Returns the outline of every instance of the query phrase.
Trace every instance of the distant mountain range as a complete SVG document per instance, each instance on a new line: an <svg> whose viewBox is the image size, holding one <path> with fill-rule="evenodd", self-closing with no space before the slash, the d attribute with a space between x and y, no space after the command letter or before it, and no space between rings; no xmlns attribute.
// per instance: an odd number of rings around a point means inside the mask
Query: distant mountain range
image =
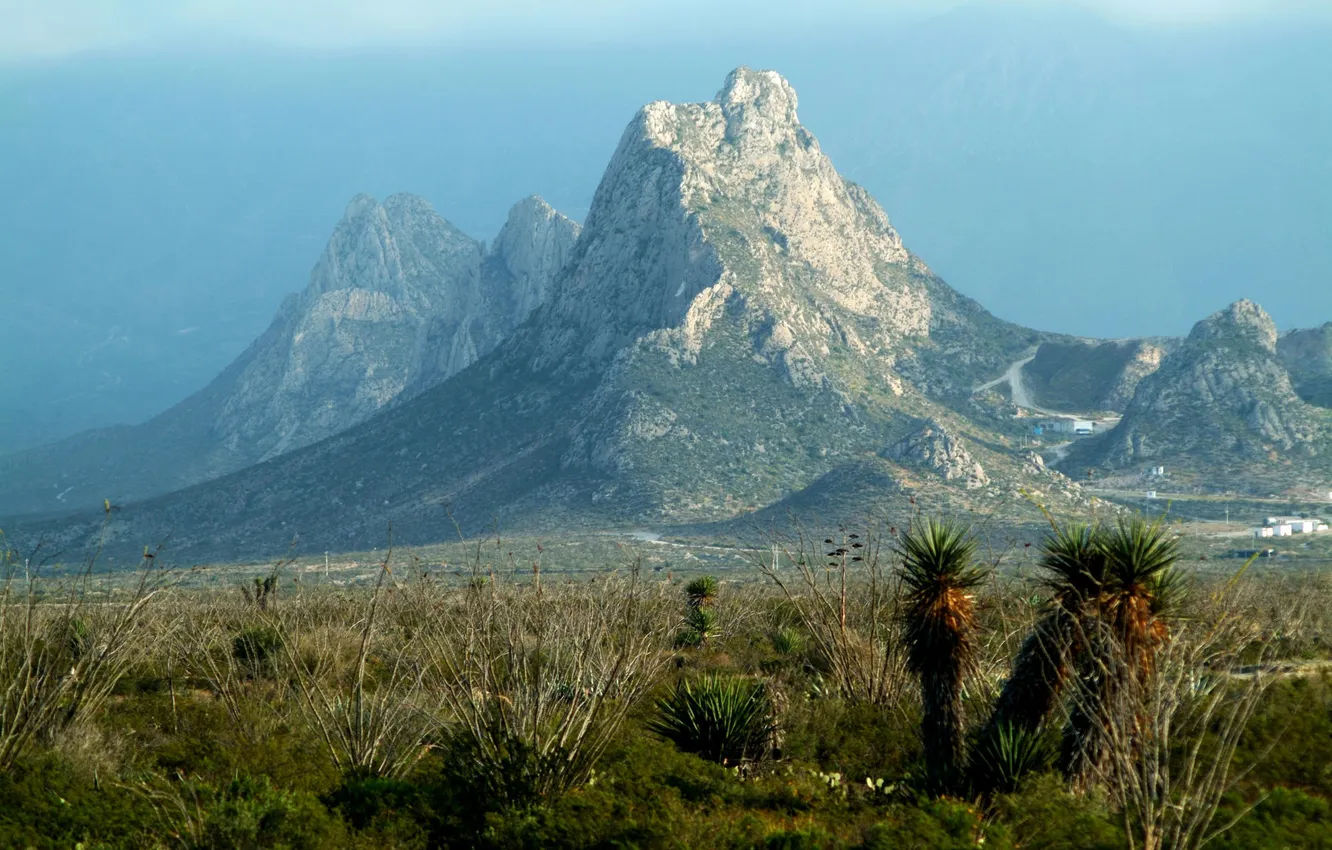
<svg viewBox="0 0 1332 850"><path fill-rule="evenodd" d="M521 203L488 251L455 231L418 198L354 199L303 293L289 300L268 332L202 394L146 425L0 459L0 501L10 513L109 498L121 505L105 527L111 545L132 548L167 536L184 557L228 558L282 552L295 537L303 550L348 550L381 544L391 523L397 540L422 543L450 533L446 510L466 529L691 526L879 508L904 515L919 506L1021 523L1039 520L1038 503L1058 512L1085 512L1091 503L1080 487L1025 445L1033 421L997 391L975 391L1008 374L1060 411L1124 410L1110 432L1072 445L1061 468L1118 470L1165 462L1200 469L1221 459L1209 487L1305 486L1332 469L1328 410L1300 398L1295 387L1319 386L1329 363L1327 328L1280 337L1262 309L1243 301L1199 323L1186 340L1091 341L1031 330L996 318L950 287L908 249L867 191L841 177L798 117L796 92L777 72L733 71L711 103L649 103L630 121L600 183L582 231L536 199ZM75 548L102 533L100 510L8 522L20 534Z"/></svg>

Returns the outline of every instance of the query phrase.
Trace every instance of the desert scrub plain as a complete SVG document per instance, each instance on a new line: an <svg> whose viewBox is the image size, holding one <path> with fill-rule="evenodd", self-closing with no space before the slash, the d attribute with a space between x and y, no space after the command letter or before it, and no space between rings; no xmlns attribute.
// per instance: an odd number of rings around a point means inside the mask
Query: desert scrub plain
<svg viewBox="0 0 1332 850"><path fill-rule="evenodd" d="M1332 700L1323 668L1332 655L1332 587L1323 571L1184 560L1175 530L1159 521L1130 517L1095 527L1052 524L1042 541L991 551L961 526L918 518L912 526L774 538L726 573L646 568L633 551L608 549L601 571L559 572L496 539L472 543L447 566L387 549L358 582L292 563L227 578L164 567L157 551L133 575L34 566L8 551L0 621L0 847L318 848L322 847L952 848L1332 848Z"/></svg>

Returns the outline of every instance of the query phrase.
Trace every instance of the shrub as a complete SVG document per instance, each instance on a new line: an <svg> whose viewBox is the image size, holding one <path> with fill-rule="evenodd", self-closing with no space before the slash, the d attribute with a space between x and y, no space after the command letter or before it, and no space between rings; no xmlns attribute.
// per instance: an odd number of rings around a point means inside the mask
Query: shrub
<svg viewBox="0 0 1332 850"><path fill-rule="evenodd" d="M774 709L772 699L764 683L750 679L711 675L692 683L682 679L670 695L658 701L659 716L649 723L649 728L681 749L725 765L736 765L763 758L768 753L775 728Z"/></svg>
<svg viewBox="0 0 1332 850"><path fill-rule="evenodd" d="M282 636L276 629L269 627L251 627L243 630L234 637L232 643L232 654L234 659L244 665L251 673L256 675L269 669L282 646Z"/></svg>

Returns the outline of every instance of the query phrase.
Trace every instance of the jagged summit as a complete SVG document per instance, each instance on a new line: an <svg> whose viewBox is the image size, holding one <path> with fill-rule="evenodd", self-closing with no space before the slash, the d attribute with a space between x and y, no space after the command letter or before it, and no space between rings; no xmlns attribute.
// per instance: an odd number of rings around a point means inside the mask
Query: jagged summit
<svg viewBox="0 0 1332 850"><path fill-rule="evenodd" d="M1189 335L1189 340L1224 340L1233 342L1243 339L1251 340L1270 352L1276 352L1278 335L1275 323L1261 306L1247 299L1242 299L1196 323Z"/></svg>

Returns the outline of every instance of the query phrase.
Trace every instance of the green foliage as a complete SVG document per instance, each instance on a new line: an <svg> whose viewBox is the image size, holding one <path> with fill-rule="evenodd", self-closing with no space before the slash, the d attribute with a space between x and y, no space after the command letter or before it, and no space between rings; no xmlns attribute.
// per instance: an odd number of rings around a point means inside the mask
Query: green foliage
<svg viewBox="0 0 1332 850"><path fill-rule="evenodd" d="M194 793L198 809L190 815L199 818L195 824L178 823L173 831L182 836L184 846L201 850L227 850L246 847L266 847L311 850L333 846L345 841L343 824L312 795L278 789L267 778L237 777L228 785L215 790L204 787L182 789L182 793Z"/></svg>
<svg viewBox="0 0 1332 850"><path fill-rule="evenodd" d="M681 680L670 695L658 702L658 716L649 723L649 729L675 744L679 748L724 765L737 765L763 758L767 754L775 724L773 702L764 682L744 678L711 675L694 682Z"/></svg>
<svg viewBox="0 0 1332 850"><path fill-rule="evenodd" d="M771 641L773 649L778 655L785 656L797 655L804 651L806 642L803 634L797 630L789 627L785 627L778 630L772 634Z"/></svg>
<svg viewBox="0 0 1332 850"><path fill-rule="evenodd" d="M248 627L233 637L232 646L233 658L247 667L254 674L268 670L282 646L282 637L280 632L272 627Z"/></svg>
<svg viewBox="0 0 1332 850"><path fill-rule="evenodd" d="M865 850L974 850L979 846L988 850L1004 850L1014 847L1006 831L1002 826L985 824L979 811L969 806L951 801L940 800L924 802L916 806L897 806L892 809L890 818L868 830L861 846Z"/></svg>
<svg viewBox="0 0 1332 850"><path fill-rule="evenodd" d="M1012 725L1004 725L996 728L992 734L984 735L971 753L970 769L973 783L977 788L992 792L1011 793L1018 790L1022 783L1030 777L1047 769L1053 764L1054 750L1047 736L1040 731Z"/></svg>
<svg viewBox="0 0 1332 850"><path fill-rule="evenodd" d="M1285 850L1289 848L1305 848L1309 850L1332 850L1332 804L1327 799L1314 797L1296 789L1276 788L1255 807L1247 816L1208 846L1217 850ZM1232 801L1232 807L1238 805L1240 801Z"/></svg>

